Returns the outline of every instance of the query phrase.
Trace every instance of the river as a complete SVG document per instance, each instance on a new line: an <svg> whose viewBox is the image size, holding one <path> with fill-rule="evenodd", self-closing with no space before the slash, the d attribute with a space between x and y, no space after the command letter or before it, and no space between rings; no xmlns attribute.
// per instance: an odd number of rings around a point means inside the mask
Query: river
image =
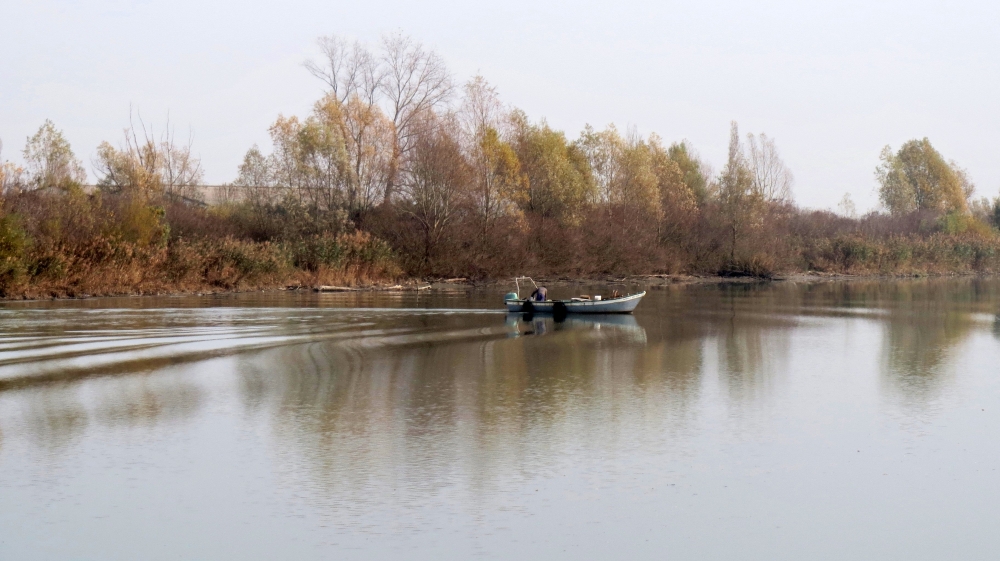
<svg viewBox="0 0 1000 561"><path fill-rule="evenodd" d="M993 559L1000 545L1000 345L1000 279L957 279L673 286L651 290L633 316L525 318L500 312L502 289L404 293L303 294L285 293L0 303L0 560L545 559ZM599 288L554 287L556 298Z"/></svg>

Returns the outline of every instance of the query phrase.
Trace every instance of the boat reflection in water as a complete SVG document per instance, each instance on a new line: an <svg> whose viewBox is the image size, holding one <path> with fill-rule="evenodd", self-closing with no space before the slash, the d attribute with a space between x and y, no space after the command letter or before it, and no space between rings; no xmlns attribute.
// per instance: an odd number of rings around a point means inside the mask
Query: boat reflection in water
<svg viewBox="0 0 1000 561"><path fill-rule="evenodd" d="M506 317L506 323L510 337L553 334L566 331L591 330L599 334L603 329L620 340L624 335L626 340L639 344L646 344L646 331L637 321L634 316L622 314L578 314L561 317L554 317L550 315L544 315L509 313Z"/></svg>

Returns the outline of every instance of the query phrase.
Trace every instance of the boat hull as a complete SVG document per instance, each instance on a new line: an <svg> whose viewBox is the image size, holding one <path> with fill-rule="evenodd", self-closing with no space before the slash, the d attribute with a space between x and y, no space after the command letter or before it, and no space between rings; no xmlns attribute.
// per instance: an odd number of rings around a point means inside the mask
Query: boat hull
<svg viewBox="0 0 1000 561"><path fill-rule="evenodd" d="M605 314L624 313L632 313L646 293L641 291L640 293L612 299L596 301L577 301L565 300L531 301L531 310L525 310L525 299L516 299L506 300L505 304L509 312L555 313L559 307L565 307L564 312L568 314L589 313Z"/></svg>

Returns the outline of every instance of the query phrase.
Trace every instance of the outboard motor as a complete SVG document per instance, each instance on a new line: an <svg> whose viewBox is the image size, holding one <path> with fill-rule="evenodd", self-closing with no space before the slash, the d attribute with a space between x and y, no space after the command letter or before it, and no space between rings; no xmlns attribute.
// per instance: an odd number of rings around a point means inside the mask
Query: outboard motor
<svg viewBox="0 0 1000 561"><path fill-rule="evenodd" d="M556 323L562 323L566 318L568 314L568 310L564 302L556 301L553 306L553 313L554 319Z"/></svg>

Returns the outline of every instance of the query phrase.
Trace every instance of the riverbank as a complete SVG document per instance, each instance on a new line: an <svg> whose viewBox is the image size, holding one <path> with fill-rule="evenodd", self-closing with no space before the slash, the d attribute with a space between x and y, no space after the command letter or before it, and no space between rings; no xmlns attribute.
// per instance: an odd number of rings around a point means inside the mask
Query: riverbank
<svg viewBox="0 0 1000 561"><path fill-rule="evenodd" d="M172 289L161 285L158 289L117 290L88 292L68 290L47 292L30 291L20 294L0 297L0 302L43 300L74 300L113 297L234 295L252 293L306 292L315 293L351 293L384 292L412 293L477 290L495 290L505 292L513 288L513 279L470 280L465 278L431 279L414 279L360 282L342 285L303 283L301 278L286 282L227 288L215 286L180 287ZM770 283L808 283L895 280L937 278L997 278L996 274L950 273L916 274L861 274L857 275L815 272L796 272L774 275L770 278L671 274L584 277L580 278L539 276L533 278L536 284L554 288L591 285L620 286L642 286L653 290L676 286L707 285L740 285Z"/></svg>
<svg viewBox="0 0 1000 561"><path fill-rule="evenodd" d="M1000 274L1000 232L969 217L953 224L941 216L915 213L903 217L873 215L855 221L784 206L772 208L776 227L759 229L735 240L709 204L687 239L667 234L660 223L643 223L639 214L595 209L579 224L563 224L537 216L492 224L488 231L467 224L428 249L407 236L421 231L406 204L388 205L350 220L342 214L314 217L302 209L255 209L238 205L205 209L176 201L164 195L104 192L89 194L72 190L56 193L33 191L0 196L0 297L7 299L41 299L101 296L223 293L324 286L370 290L418 290L434 281L464 279L473 286L504 283L517 274L530 274L545 282L640 282L655 286L683 283L743 283L767 280L807 280L938 275Z"/></svg>

